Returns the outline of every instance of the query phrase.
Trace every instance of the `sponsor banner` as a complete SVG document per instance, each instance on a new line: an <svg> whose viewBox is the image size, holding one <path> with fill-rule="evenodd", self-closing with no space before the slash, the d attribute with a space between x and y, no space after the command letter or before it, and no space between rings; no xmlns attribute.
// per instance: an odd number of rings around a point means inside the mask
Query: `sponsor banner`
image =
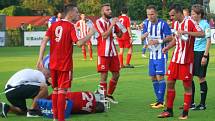
<svg viewBox="0 0 215 121"><path fill-rule="evenodd" d="M0 32L0 46L5 46L5 32L1 31Z"/></svg>
<svg viewBox="0 0 215 121"><path fill-rule="evenodd" d="M42 40L45 35L45 31L32 31L30 32L24 32L24 46L40 46ZM141 31L139 30L132 30L133 44L141 44ZM95 36L92 36L91 41L93 45L97 45L97 40ZM118 43L115 38L114 40L115 44L117 45Z"/></svg>
<svg viewBox="0 0 215 121"><path fill-rule="evenodd" d="M214 44L215 44L215 29L211 29L211 43Z"/></svg>
<svg viewBox="0 0 215 121"><path fill-rule="evenodd" d="M24 46L40 46L41 42L42 41L44 36L45 36L45 31L32 31L30 32L24 32Z"/></svg>
<svg viewBox="0 0 215 121"><path fill-rule="evenodd" d="M141 31L139 30L132 30L132 32L133 44L142 44L141 39ZM95 36L94 35L91 39L91 41L93 45L97 45L97 41ZM118 45L118 43L116 39L116 35L113 36L115 36L114 39L115 44Z"/></svg>

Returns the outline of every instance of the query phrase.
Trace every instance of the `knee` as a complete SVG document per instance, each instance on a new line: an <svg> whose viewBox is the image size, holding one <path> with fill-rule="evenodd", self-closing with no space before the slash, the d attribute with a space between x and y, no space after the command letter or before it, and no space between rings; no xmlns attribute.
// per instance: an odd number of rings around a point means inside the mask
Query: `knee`
<svg viewBox="0 0 215 121"><path fill-rule="evenodd" d="M170 89L174 89L175 87L175 83L170 81L168 81L167 84L167 88Z"/></svg>
<svg viewBox="0 0 215 121"><path fill-rule="evenodd" d="M121 74L117 73L113 75L113 79L116 81L118 81L118 80L120 76L120 75Z"/></svg>

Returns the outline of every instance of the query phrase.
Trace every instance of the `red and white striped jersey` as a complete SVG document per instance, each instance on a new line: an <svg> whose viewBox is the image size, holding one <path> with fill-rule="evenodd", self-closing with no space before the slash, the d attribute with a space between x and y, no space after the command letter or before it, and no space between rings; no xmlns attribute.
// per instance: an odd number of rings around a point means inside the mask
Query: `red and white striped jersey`
<svg viewBox="0 0 215 121"><path fill-rule="evenodd" d="M110 26L111 24L110 20L105 20L102 18L100 18L96 20L96 28L99 34L97 38L97 44L98 42L97 46L98 56L103 56L108 57L113 56L117 56L117 50L113 40L114 39L113 34L115 28L115 31L119 31L117 27L115 26L112 31L110 35L105 39L102 37L102 33L106 32Z"/></svg>
<svg viewBox="0 0 215 121"><path fill-rule="evenodd" d="M170 61L181 64L192 63L194 60L194 53L193 48L194 50L194 45L195 37L188 35L188 40L182 40L182 37L179 35L177 34L174 36L176 40L176 46L174 51L173 52L172 60ZM176 28L176 31L181 30L191 32L197 32L201 31L201 28L190 18L185 18L181 23L177 22L175 22L174 27L175 30Z"/></svg>
<svg viewBox="0 0 215 121"><path fill-rule="evenodd" d="M87 34L89 32L89 28L84 20L80 20L76 23L76 27L79 28L80 32L79 31L79 36L80 38L84 38Z"/></svg>

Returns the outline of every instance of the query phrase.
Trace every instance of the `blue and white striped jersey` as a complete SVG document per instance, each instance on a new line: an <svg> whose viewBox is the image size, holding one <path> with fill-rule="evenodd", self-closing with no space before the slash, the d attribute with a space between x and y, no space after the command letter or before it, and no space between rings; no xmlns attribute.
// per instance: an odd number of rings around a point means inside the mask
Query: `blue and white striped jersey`
<svg viewBox="0 0 215 121"><path fill-rule="evenodd" d="M157 23L154 24L147 19L143 21L143 27L144 25L142 32L142 34L146 33L147 31L149 34L147 38L148 39L163 39L167 36L171 35L172 34L171 30L169 26L164 20L160 19L158 19ZM150 59L160 59L167 58L167 53L165 54L162 53L162 49L167 45L163 43L164 44L160 44L149 46L150 54Z"/></svg>

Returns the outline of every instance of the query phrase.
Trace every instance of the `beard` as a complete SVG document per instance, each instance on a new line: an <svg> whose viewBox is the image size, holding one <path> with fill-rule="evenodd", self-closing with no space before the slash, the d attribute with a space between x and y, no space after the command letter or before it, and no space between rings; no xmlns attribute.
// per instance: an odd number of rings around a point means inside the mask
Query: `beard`
<svg viewBox="0 0 215 121"><path fill-rule="evenodd" d="M104 15L107 19L111 19L112 17L112 15L110 15L104 14Z"/></svg>

